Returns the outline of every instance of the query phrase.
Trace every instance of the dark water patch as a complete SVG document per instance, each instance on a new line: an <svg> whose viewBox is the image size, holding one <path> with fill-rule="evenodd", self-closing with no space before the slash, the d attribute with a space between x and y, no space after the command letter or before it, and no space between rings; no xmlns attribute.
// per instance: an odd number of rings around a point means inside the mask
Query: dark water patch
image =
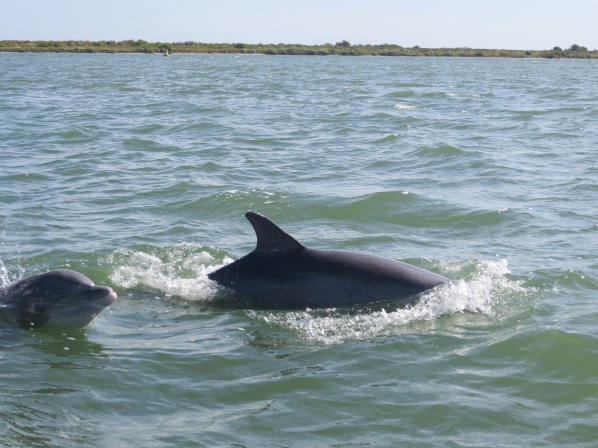
<svg viewBox="0 0 598 448"><path fill-rule="evenodd" d="M455 157L464 155L467 152L462 149L454 146L448 145L442 145L440 146L432 147L424 146L417 149L413 154L414 156L421 157Z"/></svg>
<svg viewBox="0 0 598 448"><path fill-rule="evenodd" d="M467 228L476 228L494 226L498 226L512 221L512 217L516 212L505 210L506 211L495 210L493 211L474 211L464 214L459 213L446 217L435 219L436 224L448 228L459 229L461 232Z"/></svg>
<svg viewBox="0 0 598 448"><path fill-rule="evenodd" d="M372 141L373 144L378 145L391 144L396 142L400 140L403 135L399 134L391 133L393 134L388 134L383 137L378 138Z"/></svg>
<svg viewBox="0 0 598 448"><path fill-rule="evenodd" d="M430 98L432 99L442 97L446 97L448 96L448 92L442 91L434 91L430 92L425 92L420 94L421 97L426 98Z"/></svg>
<svg viewBox="0 0 598 448"><path fill-rule="evenodd" d="M390 113L384 112L372 112L374 113L370 113L363 117L365 120L375 122L394 122L398 121L396 116Z"/></svg>
<svg viewBox="0 0 598 448"><path fill-rule="evenodd" d="M334 209L330 209L330 216L336 219L347 220L354 219L363 216L368 216L372 219L379 219L383 216L387 217L395 213L397 209L405 210L405 207L417 200L417 195L413 195L406 191L387 191L370 194L359 198L354 198L346 199L336 205Z"/></svg>
<svg viewBox="0 0 598 448"><path fill-rule="evenodd" d="M391 98L409 98L414 96L417 94L412 90L398 90L400 91L396 91L389 94L387 95ZM407 87L419 87L417 86L404 86Z"/></svg>
<svg viewBox="0 0 598 448"><path fill-rule="evenodd" d="M79 142L79 143L93 140L93 136L81 130L74 129L72 130L64 131L58 134L57 137L65 140L71 142Z"/></svg>
<svg viewBox="0 0 598 448"><path fill-rule="evenodd" d="M168 128L162 124L157 124L153 124L145 125L138 127L133 131L138 134L145 135L159 133L163 132ZM143 142L143 140L134 140L125 140L125 144L135 145L138 142Z"/></svg>
<svg viewBox="0 0 598 448"><path fill-rule="evenodd" d="M45 174L37 172L33 172L31 173L26 173L14 174L6 176L2 176L0 179L0 182L4 182L8 183L11 182L22 183L41 182L45 182L50 181L51 177Z"/></svg>
<svg viewBox="0 0 598 448"><path fill-rule="evenodd" d="M136 150L151 154L160 153L169 153L176 152L178 148L176 146L169 144L164 144L160 142L155 140L141 139L126 139L122 142L125 147L129 147Z"/></svg>

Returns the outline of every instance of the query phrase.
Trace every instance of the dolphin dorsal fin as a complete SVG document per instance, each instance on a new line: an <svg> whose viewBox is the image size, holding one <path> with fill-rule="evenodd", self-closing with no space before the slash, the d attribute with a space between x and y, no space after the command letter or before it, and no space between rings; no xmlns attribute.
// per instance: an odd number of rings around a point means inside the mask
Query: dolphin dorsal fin
<svg viewBox="0 0 598 448"><path fill-rule="evenodd" d="M249 220L255 231L257 239L257 245L255 251L261 252L284 251L289 251L298 250L305 247L267 218L255 212L248 212L244 215Z"/></svg>

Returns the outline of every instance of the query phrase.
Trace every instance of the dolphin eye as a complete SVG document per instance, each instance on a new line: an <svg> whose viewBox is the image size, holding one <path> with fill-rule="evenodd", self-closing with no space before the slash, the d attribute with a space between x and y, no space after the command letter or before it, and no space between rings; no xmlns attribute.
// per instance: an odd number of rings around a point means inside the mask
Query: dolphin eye
<svg viewBox="0 0 598 448"><path fill-rule="evenodd" d="M46 307L42 306L37 306L33 309L32 310L32 314L40 313L42 314L46 312Z"/></svg>

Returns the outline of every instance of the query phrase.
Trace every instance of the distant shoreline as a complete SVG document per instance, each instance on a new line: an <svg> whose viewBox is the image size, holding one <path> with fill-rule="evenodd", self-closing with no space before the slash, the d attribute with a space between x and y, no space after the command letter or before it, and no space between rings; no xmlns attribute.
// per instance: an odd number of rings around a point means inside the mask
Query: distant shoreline
<svg viewBox="0 0 598 448"><path fill-rule="evenodd" d="M392 44L372 45L351 45L347 40L333 44L313 45L289 44L246 44L242 43L222 44L191 42L161 43L153 43L142 40L110 41L35 41L5 40L0 42L0 52L57 53L142 53L151 54L162 53L175 54L179 53L198 54L252 54L275 55L314 55L327 56L331 55L348 56L417 56L440 57L477 57L575 59L598 59L598 50L589 50L583 46L573 45L565 50L555 46L552 50L514 50L455 48L438 48L404 47Z"/></svg>

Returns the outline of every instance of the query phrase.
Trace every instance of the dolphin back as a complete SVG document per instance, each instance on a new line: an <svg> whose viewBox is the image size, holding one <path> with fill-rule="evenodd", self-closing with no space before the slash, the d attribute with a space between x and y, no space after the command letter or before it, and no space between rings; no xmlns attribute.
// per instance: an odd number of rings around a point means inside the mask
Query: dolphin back
<svg viewBox="0 0 598 448"><path fill-rule="evenodd" d="M423 269L383 257L347 251L325 250L307 248L268 219L254 212L245 214L255 231L258 242L253 252L207 275L210 279L243 295L253 303L268 307L285 308L340 306L411 297L426 290L448 282L446 278Z"/></svg>

